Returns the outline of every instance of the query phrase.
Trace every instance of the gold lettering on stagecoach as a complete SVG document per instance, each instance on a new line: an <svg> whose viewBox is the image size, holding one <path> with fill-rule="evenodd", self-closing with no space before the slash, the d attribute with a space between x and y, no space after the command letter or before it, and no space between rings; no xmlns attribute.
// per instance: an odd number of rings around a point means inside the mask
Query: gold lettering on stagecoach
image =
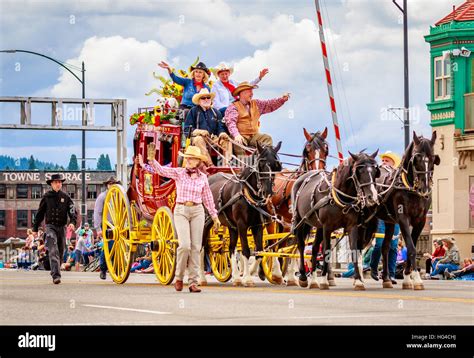
<svg viewBox="0 0 474 358"><path fill-rule="evenodd" d="M152 175L153 174L148 173L144 173L144 190L145 194L149 195L153 194Z"/></svg>

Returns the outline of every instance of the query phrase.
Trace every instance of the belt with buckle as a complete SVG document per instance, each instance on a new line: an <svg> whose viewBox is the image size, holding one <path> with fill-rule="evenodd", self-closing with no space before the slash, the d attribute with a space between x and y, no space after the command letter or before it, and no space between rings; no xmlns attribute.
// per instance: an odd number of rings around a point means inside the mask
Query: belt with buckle
<svg viewBox="0 0 474 358"><path fill-rule="evenodd" d="M178 202L177 204L181 205L188 206L188 207L200 205L200 203L196 203L191 201L186 201L188 202Z"/></svg>

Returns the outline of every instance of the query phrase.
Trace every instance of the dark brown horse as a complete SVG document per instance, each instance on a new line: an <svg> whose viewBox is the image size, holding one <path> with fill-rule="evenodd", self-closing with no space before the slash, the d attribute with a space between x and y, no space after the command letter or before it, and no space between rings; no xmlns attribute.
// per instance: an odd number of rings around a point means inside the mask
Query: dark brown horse
<svg viewBox="0 0 474 358"><path fill-rule="evenodd" d="M378 179L379 191L386 191L381 200L381 205L377 212L377 217L385 222L385 234L382 248L383 266L383 288L392 288L388 270L388 256L390 244L394 231L394 225L398 223L407 248L407 260L404 273L403 289L423 290L424 286L419 273L416 268L416 243L425 224L427 213L431 204L431 191L434 166L440 164L440 157L434 154L434 146L436 139L436 131L433 131L431 139L419 137L413 131L413 140L404 153L400 167L397 171L390 171L381 166L381 175ZM378 280L378 276L373 274L373 278Z"/></svg>
<svg viewBox="0 0 474 358"><path fill-rule="evenodd" d="M340 228L349 233L350 243L355 268L354 285L355 290L361 290L366 289L361 279L360 270L358 266L360 251L366 244L364 235L360 235L360 225L365 225L364 218L370 218L370 212L374 210L378 203L378 198L375 179L381 174L375 159L378 151L370 155L360 153L356 155L351 153L349 158L338 166L331 174L324 171L310 171L299 178L295 183L292 191L293 215L292 231L296 235L300 254L300 271L299 283L303 288L308 286L304 263L304 254L305 240L313 227L317 227L317 234L316 243L323 239L324 255L324 260L321 280L319 285L314 271L316 267L316 258L319 247L315 244L312 251L312 270L311 287L329 288L327 277L331 252L330 241L332 232Z"/></svg>
<svg viewBox="0 0 474 358"><path fill-rule="evenodd" d="M273 193L273 184L275 173L281 171L282 167L277 153L281 146L281 141L274 147L257 145L255 164L244 168L238 176L231 176L220 173L215 174L209 177L209 182L221 223L228 228L230 239L229 250L231 258L233 285L255 286L251 276L248 261L250 257L250 250L247 238L247 232L250 227L254 239L256 251L263 251L263 225L264 219L259 209L265 211ZM235 250L240 236L243 260L243 280L241 279L236 260ZM207 250L207 240L213 222L208 220L204 229L203 242L204 250ZM260 264L261 258L256 259L256 265Z"/></svg>
<svg viewBox="0 0 474 358"><path fill-rule="evenodd" d="M268 209L279 217L282 221L283 225L274 223L267 226L267 232L271 234L276 232L277 226L280 232L289 232L291 227L292 214L290 209L291 207L291 191L296 180L303 174L311 170L325 170L326 166L326 162L329 152L326 140L328 131L326 126L323 132L309 133L304 127L303 130L306 141L304 147L302 155L302 161L297 170L284 170L275 175L274 184L274 193L271 199L271 203ZM275 257L272 260L272 280L279 285L283 282L280 260ZM286 282L287 286L297 285L294 274L295 269L293 263L295 259L288 259L288 268L286 278ZM280 245L280 248L293 243L289 239ZM260 265L259 276L264 278L263 270Z"/></svg>

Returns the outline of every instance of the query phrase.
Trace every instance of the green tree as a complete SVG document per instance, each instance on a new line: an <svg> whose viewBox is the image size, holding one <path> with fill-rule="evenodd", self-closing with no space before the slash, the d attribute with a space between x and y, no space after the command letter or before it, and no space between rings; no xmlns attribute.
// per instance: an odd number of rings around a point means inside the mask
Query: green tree
<svg viewBox="0 0 474 358"><path fill-rule="evenodd" d="M104 169L102 170L108 170L108 171L112 170L110 158L108 154L107 154L105 158Z"/></svg>
<svg viewBox="0 0 474 358"><path fill-rule="evenodd" d="M67 169L72 171L75 170L79 170L79 168L77 158L75 154L72 154Z"/></svg>
<svg viewBox="0 0 474 358"><path fill-rule="evenodd" d="M97 162L97 170L105 170L103 169L105 165L105 158L103 154L101 154Z"/></svg>
<svg viewBox="0 0 474 358"><path fill-rule="evenodd" d="M28 168L29 170L33 170L37 169L37 168L34 157L31 155L28 161Z"/></svg>

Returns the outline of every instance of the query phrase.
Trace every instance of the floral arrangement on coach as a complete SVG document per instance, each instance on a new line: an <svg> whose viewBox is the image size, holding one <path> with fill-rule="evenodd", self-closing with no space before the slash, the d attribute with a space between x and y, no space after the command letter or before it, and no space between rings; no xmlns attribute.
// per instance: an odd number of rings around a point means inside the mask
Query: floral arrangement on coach
<svg viewBox="0 0 474 358"><path fill-rule="evenodd" d="M135 113L130 116L130 124L133 125L138 124L136 123L158 126L163 122L168 122L173 119L175 119L178 113L179 103L175 98L160 98L157 100L158 104L154 108L154 112Z"/></svg>

